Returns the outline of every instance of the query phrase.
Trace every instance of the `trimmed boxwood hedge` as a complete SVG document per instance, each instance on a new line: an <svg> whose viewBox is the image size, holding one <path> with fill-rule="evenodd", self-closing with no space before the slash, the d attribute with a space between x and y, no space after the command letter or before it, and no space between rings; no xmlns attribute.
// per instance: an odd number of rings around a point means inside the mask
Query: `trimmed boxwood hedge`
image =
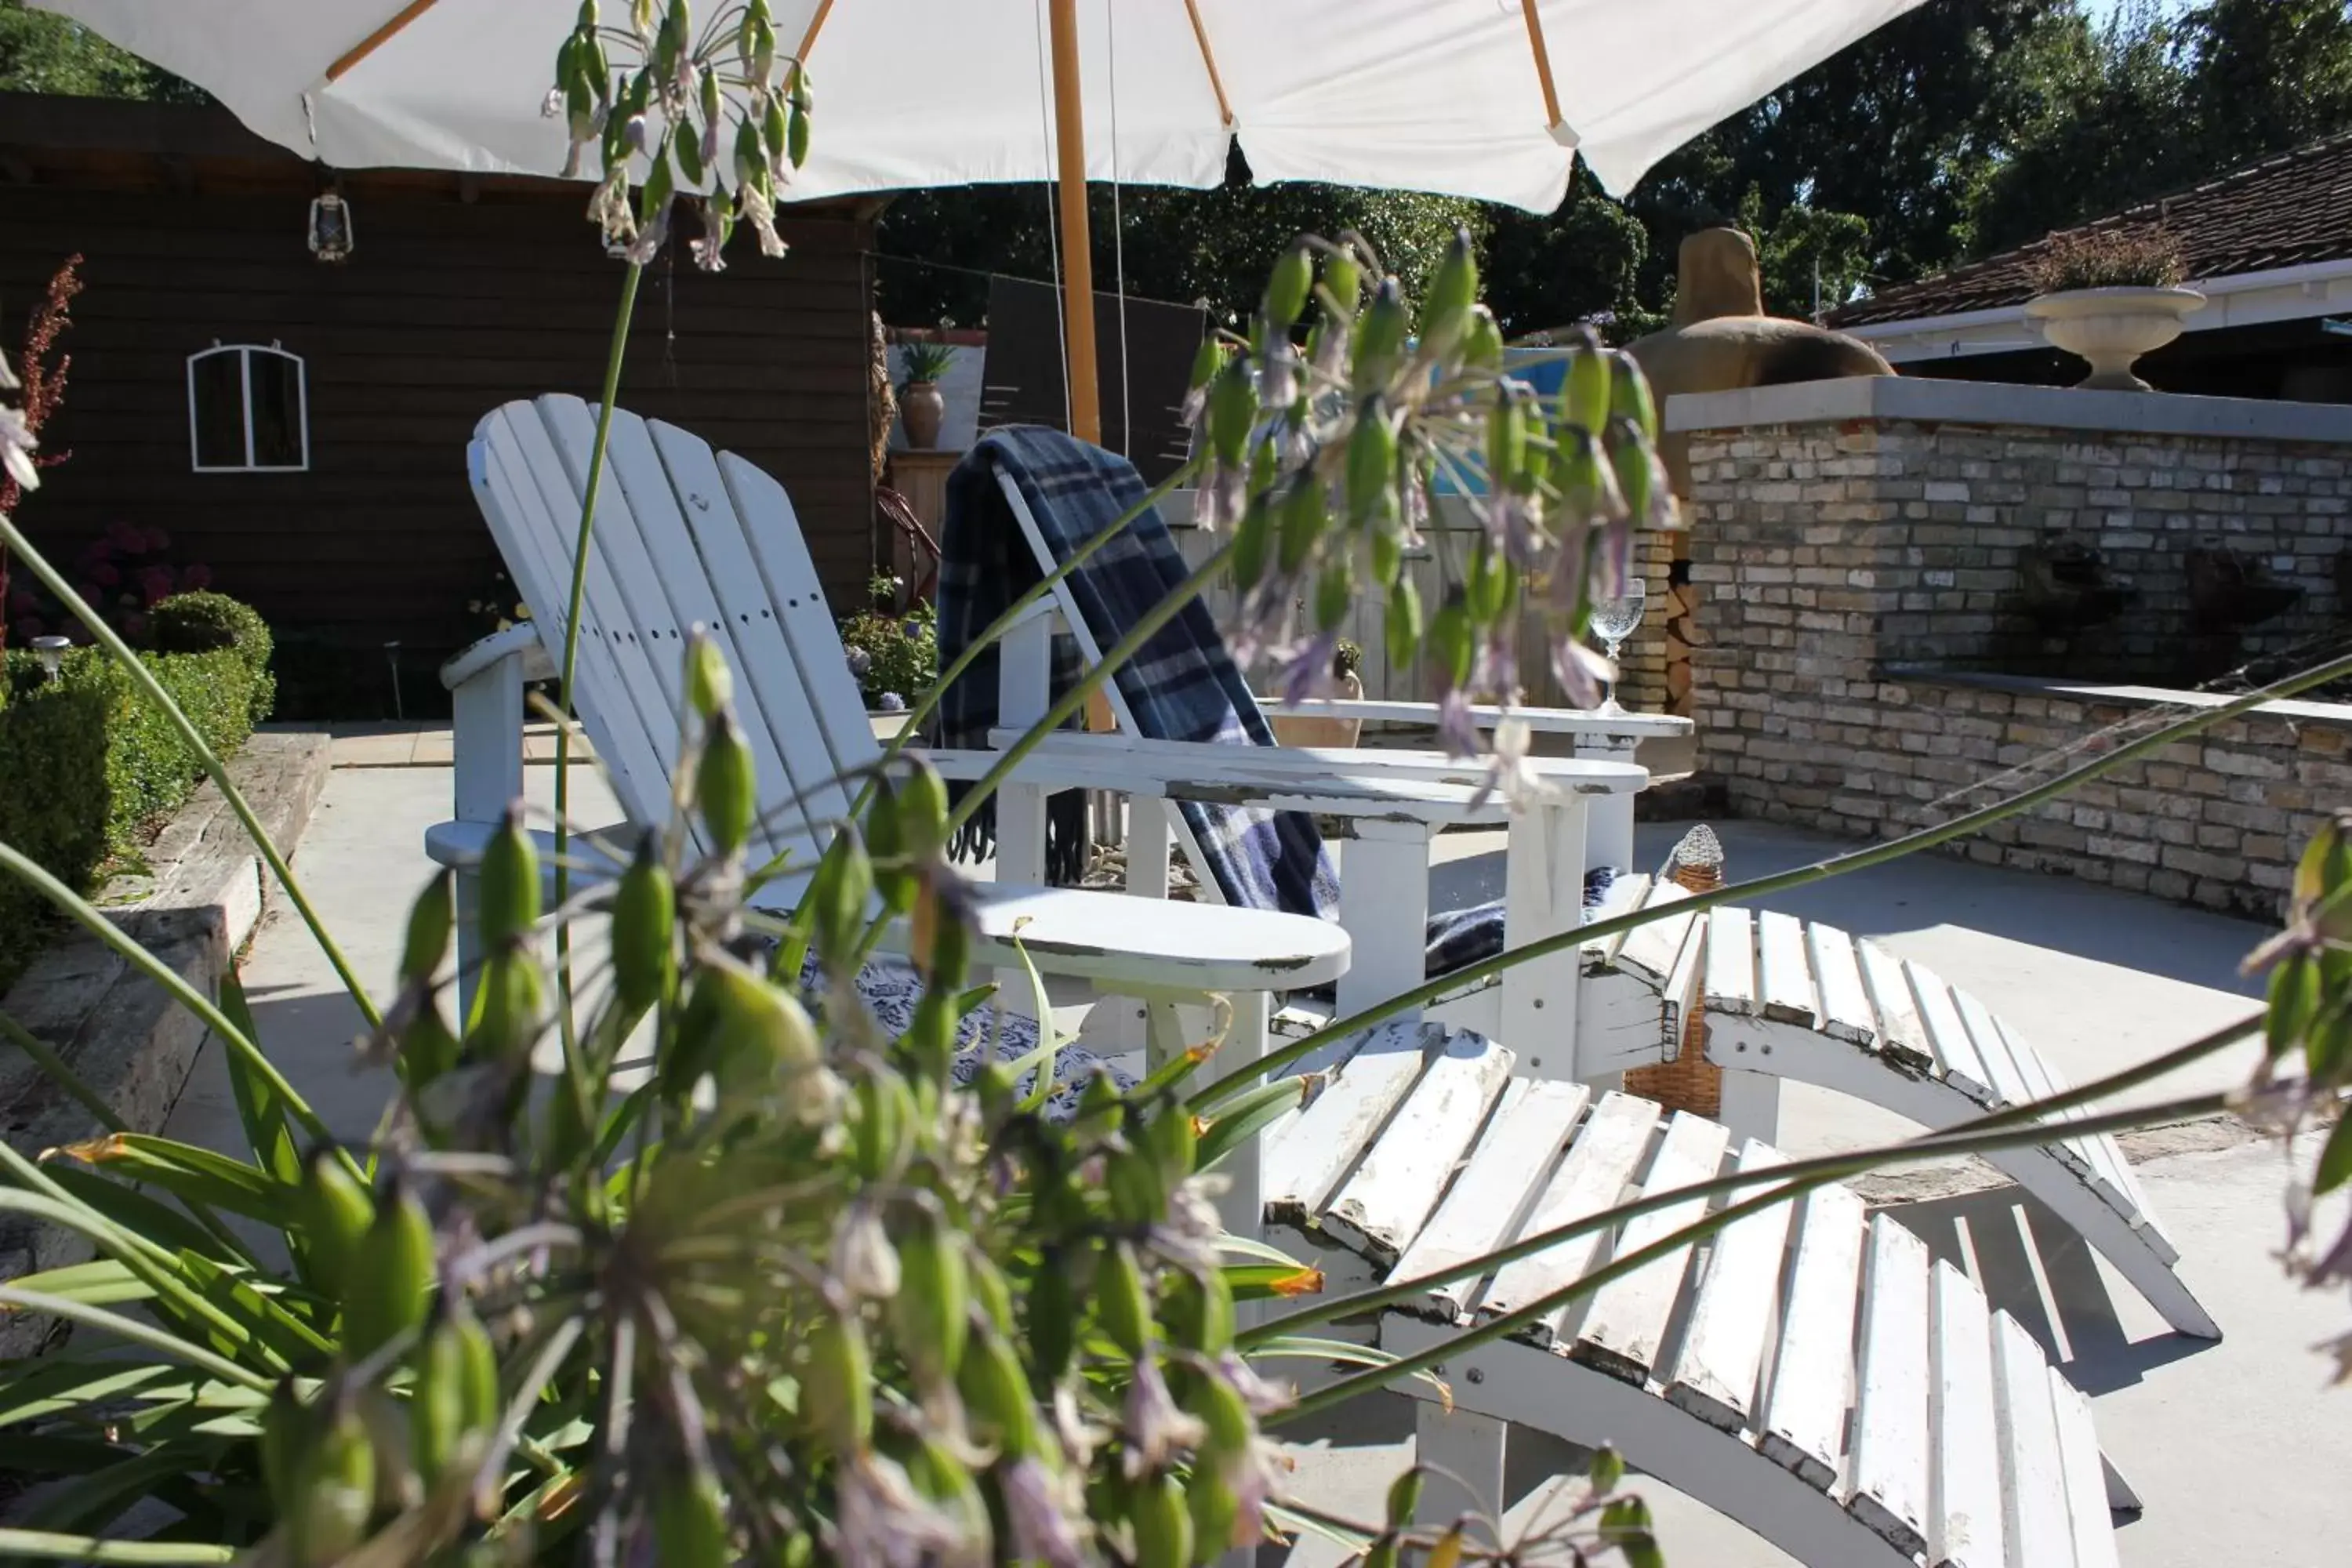
<svg viewBox="0 0 2352 1568"><path fill-rule="evenodd" d="M75 888L87 891L110 857L136 849L143 826L189 797L202 779L198 759L168 719L145 700L123 670L102 650L79 647L65 654L59 679L49 680L30 651L10 650L0 678L0 837ZM219 756L235 752L269 709L268 633L259 628L257 668L253 638L235 638L208 651L148 653L140 656ZM50 922L48 900L0 872L0 992L38 947Z"/></svg>

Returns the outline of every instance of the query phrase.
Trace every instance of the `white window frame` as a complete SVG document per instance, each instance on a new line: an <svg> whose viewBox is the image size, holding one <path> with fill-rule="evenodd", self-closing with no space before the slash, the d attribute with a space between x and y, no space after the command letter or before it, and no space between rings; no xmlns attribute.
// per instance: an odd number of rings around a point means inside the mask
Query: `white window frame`
<svg viewBox="0 0 2352 1568"><path fill-rule="evenodd" d="M196 473L283 473L309 471L310 462L307 396L307 365L302 357L282 348L277 342L267 345L248 343L225 344L218 342L186 358L186 374L191 468ZM296 370L296 412L300 452L298 463L264 465L255 462L251 363L256 353L290 362ZM196 367L199 362L224 354L239 355L239 391L244 443L244 462L232 464L207 464L202 461L198 430Z"/></svg>

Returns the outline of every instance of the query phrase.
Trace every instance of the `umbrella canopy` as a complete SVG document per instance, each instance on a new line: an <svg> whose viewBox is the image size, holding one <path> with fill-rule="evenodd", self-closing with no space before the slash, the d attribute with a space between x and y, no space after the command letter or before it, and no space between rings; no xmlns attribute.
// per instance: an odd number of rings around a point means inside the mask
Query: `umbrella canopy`
<svg viewBox="0 0 2352 1568"><path fill-rule="evenodd" d="M1206 187L1222 183L1235 137L1259 182L1308 180L1444 193L1552 211L1564 196L1578 150L1608 189L1622 194L1657 158L1918 0L1076 0L1076 49L1087 178ZM259 134L327 163L553 174L564 157L563 130L538 111L578 0L34 0L209 90ZM932 184L1054 179L1058 173L1046 0L772 0L781 47L804 43L820 107L812 155L790 191L796 199Z"/></svg>

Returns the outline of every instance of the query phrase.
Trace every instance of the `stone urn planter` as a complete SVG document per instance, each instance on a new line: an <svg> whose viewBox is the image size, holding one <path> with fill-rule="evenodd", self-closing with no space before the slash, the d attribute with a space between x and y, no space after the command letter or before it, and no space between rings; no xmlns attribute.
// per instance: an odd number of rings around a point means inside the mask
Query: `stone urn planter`
<svg viewBox="0 0 2352 1568"><path fill-rule="evenodd" d="M2206 297L2196 289L2179 287L2103 287L2071 289L2042 295L2029 301L2023 310L2052 344L2089 363L2093 374L2076 384L2088 389L2148 391L2153 389L2132 372L2136 360L2179 337L2187 317L2203 305Z"/></svg>
<svg viewBox="0 0 2352 1568"><path fill-rule="evenodd" d="M901 350L904 378L898 397L900 418L910 447L926 451L936 447L945 414L945 400L939 383L954 361L956 350L949 344L919 341L904 343Z"/></svg>

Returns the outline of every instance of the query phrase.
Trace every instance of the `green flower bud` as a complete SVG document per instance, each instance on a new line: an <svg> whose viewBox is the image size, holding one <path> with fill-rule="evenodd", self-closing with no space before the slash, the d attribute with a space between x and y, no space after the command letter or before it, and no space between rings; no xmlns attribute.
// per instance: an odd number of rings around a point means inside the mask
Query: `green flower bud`
<svg viewBox="0 0 2352 1568"><path fill-rule="evenodd" d="M1608 354L1589 325L1579 329L1576 342L1565 371L1560 396L1561 420L1596 434L1605 427L1612 397L1612 375Z"/></svg>
<svg viewBox="0 0 2352 1568"><path fill-rule="evenodd" d="M901 1268L901 1289L890 1300L894 1341L901 1353L924 1384L943 1384L952 1379L963 1360L971 1328L971 1276L961 1235L950 1229L926 1209L919 1208L897 1242Z"/></svg>
<svg viewBox="0 0 2352 1568"><path fill-rule="evenodd" d="M1000 1334L1009 1334L1013 1331L1014 1320L1010 1288L1001 1269L982 1253L976 1252L964 1256L970 1295L969 1321L972 1313Z"/></svg>
<svg viewBox="0 0 2352 1568"><path fill-rule="evenodd" d="M893 1072L880 1070L859 1080L855 1094L858 1115L854 1130L855 1165L860 1176L871 1183L890 1179L900 1169L910 1153L915 1131L913 1097L905 1080Z"/></svg>
<svg viewBox="0 0 2352 1568"><path fill-rule="evenodd" d="M888 779L877 780L864 824L865 847L873 863L872 875L885 908L896 916L909 913L919 890L919 879L907 854L897 793Z"/></svg>
<svg viewBox="0 0 2352 1568"><path fill-rule="evenodd" d="M411 1362L415 1372L409 1419L413 1459L417 1472L429 1489L464 1452L468 1442L487 1434L500 1415L495 1352L484 1326L461 1302L451 1302L428 1330Z"/></svg>
<svg viewBox="0 0 2352 1568"><path fill-rule="evenodd" d="M1424 1471L1417 1465L1396 1476L1389 1488L1386 1500L1386 1522L1391 1531L1400 1531L1411 1528L1423 1489Z"/></svg>
<svg viewBox="0 0 2352 1568"><path fill-rule="evenodd" d="M1344 554L1329 562L1318 576L1315 597L1315 616L1318 631L1326 635L1336 633L1345 623L1355 599L1351 562Z"/></svg>
<svg viewBox="0 0 2352 1568"><path fill-rule="evenodd" d="M664 1568L725 1568L738 1560L730 1545L723 1496L715 1478L700 1471L665 1468L656 1481L653 1510L656 1557Z"/></svg>
<svg viewBox="0 0 2352 1568"><path fill-rule="evenodd" d="M812 129L811 110L805 100L805 93L796 89L786 144L788 158L796 170L805 163L811 145Z"/></svg>
<svg viewBox="0 0 2352 1568"><path fill-rule="evenodd" d="M1343 315L1352 315L1361 300L1362 269L1352 249L1344 247L1326 257L1323 265L1322 286L1328 298L1327 303L1335 308Z"/></svg>
<svg viewBox="0 0 2352 1568"><path fill-rule="evenodd" d="M731 711L722 708L709 722L703 751L696 770L698 804L713 851L723 858L740 854L748 841L756 817L756 773L752 754Z"/></svg>
<svg viewBox="0 0 2352 1568"><path fill-rule="evenodd" d="M870 1355L862 1327L853 1313L821 1309L804 1341L801 1379L801 1412L817 1426L838 1454L845 1456L861 1451L870 1440L873 1424L873 1378Z"/></svg>
<svg viewBox="0 0 2352 1568"><path fill-rule="evenodd" d="M396 1068L403 1086L413 1095L457 1066L463 1052L443 1015L438 998L427 998L415 1010L402 1028L396 1045Z"/></svg>
<svg viewBox="0 0 2352 1568"><path fill-rule="evenodd" d="M675 129L668 141L683 187L689 191L699 190L706 172L701 153L700 137L691 127L681 124Z"/></svg>
<svg viewBox="0 0 2352 1568"><path fill-rule="evenodd" d="M788 156L791 134L791 115L787 100L779 96L771 95L768 99L761 117L761 138L771 164Z"/></svg>
<svg viewBox="0 0 2352 1568"><path fill-rule="evenodd" d="M1424 310L1423 337L1425 344L1442 352L1455 342L1467 324L1469 310L1475 301L1478 284L1474 242L1466 227L1459 227L1433 280Z"/></svg>
<svg viewBox="0 0 2352 1568"><path fill-rule="evenodd" d="M1593 523L1608 520L1621 504L1613 472L1601 462L1601 444L1591 433L1574 425L1563 425L1554 432L1558 446L1552 463L1552 484L1558 494L1560 515L1571 521Z"/></svg>
<svg viewBox="0 0 2352 1568"><path fill-rule="evenodd" d="M1392 668L1408 668L1419 646L1423 632L1423 607L1417 588L1409 575L1396 575L1390 589L1384 631L1389 660Z"/></svg>
<svg viewBox="0 0 2352 1568"><path fill-rule="evenodd" d="M691 632L686 651L686 685L689 701L697 715L708 723L732 701L732 674L715 640L699 626ZM739 133L739 157L740 153L740 137L751 132L748 122Z"/></svg>
<svg viewBox="0 0 2352 1568"><path fill-rule="evenodd" d="M1223 345L1212 332L1202 337L1196 350L1188 384L1189 389L1197 391L1207 387L1215 377L1223 362Z"/></svg>
<svg viewBox="0 0 2352 1568"><path fill-rule="evenodd" d="M1457 689L1467 686L1472 672L1475 648L1475 631L1469 610L1459 596L1450 600L1436 612L1429 626L1428 637L1430 654L1449 689Z"/></svg>
<svg viewBox="0 0 2352 1568"><path fill-rule="evenodd" d="M1237 354L1230 358L1211 386L1206 409L1208 439L1220 462L1230 468L1237 468L1243 463L1258 411L1257 392L1248 356Z"/></svg>
<svg viewBox="0 0 2352 1568"><path fill-rule="evenodd" d="M352 1249L343 1300L343 1348L353 1357L364 1357L424 1322L436 1279L435 1249L432 1225L421 1204L397 1177L377 1205L373 1222Z"/></svg>
<svg viewBox="0 0 2352 1568"><path fill-rule="evenodd" d="M1508 582L1507 565L1483 540L1473 554L1465 584L1465 597L1469 618L1479 626L1490 626L1500 617L1507 604Z"/></svg>
<svg viewBox="0 0 2352 1568"><path fill-rule="evenodd" d="M814 937L817 952L829 963L845 963L852 957L863 936L875 884L873 867L863 840L856 834L843 831L828 847L804 896L814 909Z"/></svg>
<svg viewBox="0 0 2352 1568"><path fill-rule="evenodd" d="M1408 314L1398 280L1392 276L1382 280L1369 308L1361 313L1354 333L1354 390L1360 395L1384 386L1395 369L1409 331Z"/></svg>
<svg viewBox="0 0 2352 1568"><path fill-rule="evenodd" d="M1232 1345L1235 1324L1234 1304L1230 1286L1220 1269L1171 1269L1162 1287L1160 1318L1168 1341L1175 1346L1212 1357L1220 1355Z"/></svg>
<svg viewBox="0 0 2352 1568"><path fill-rule="evenodd" d="M1297 476L1281 503L1280 533L1276 554L1278 567L1286 577L1300 571L1310 557L1326 527L1328 517L1323 485L1310 471Z"/></svg>
<svg viewBox="0 0 2352 1568"><path fill-rule="evenodd" d="M1370 562L1375 586L1384 592L1399 579L1403 563L1404 549L1402 530L1390 520L1373 527L1368 542Z"/></svg>
<svg viewBox="0 0 2352 1568"><path fill-rule="evenodd" d="M401 979L411 985L428 984L447 955L454 922L454 877L444 868L436 872L412 906L400 969Z"/></svg>
<svg viewBox="0 0 2352 1568"><path fill-rule="evenodd" d="M1197 1153L1198 1127L1192 1115L1181 1100L1172 1100L1161 1107L1146 1126L1144 1139L1158 1166L1162 1186L1173 1188L1193 1173Z"/></svg>
<svg viewBox="0 0 2352 1568"><path fill-rule="evenodd" d="M1350 523L1361 526L1388 510L1397 455L1397 439L1385 399L1377 393L1362 401L1346 453L1346 493Z"/></svg>
<svg viewBox="0 0 2352 1568"><path fill-rule="evenodd" d="M970 1414L975 1418L976 1435L996 1445L1004 1459L1015 1462L1038 1452L1036 1415L1026 1375L1011 1346L993 1331L985 1330L971 1336L959 1370L958 1385Z"/></svg>
<svg viewBox="0 0 2352 1568"><path fill-rule="evenodd" d="M320 1427L307 1473L307 1481L287 1503L279 1520L289 1560L302 1568L318 1568L348 1555L364 1541L377 1488L376 1458L373 1444L357 1411L340 1403Z"/></svg>
<svg viewBox="0 0 2352 1568"><path fill-rule="evenodd" d="M1313 283L1313 263L1306 244L1296 243L1280 256L1271 271L1260 311L1274 331L1286 331L1302 313Z"/></svg>
<svg viewBox="0 0 2352 1568"><path fill-rule="evenodd" d="M1149 1292L1140 1265L1130 1243L1118 1240L1105 1253L1097 1274L1094 1291L1098 1321L1112 1342L1131 1357L1141 1356L1152 1337L1153 1326Z"/></svg>
<svg viewBox="0 0 2352 1568"><path fill-rule="evenodd" d="M1463 356L1465 363L1479 368L1498 371L1504 363L1506 345L1500 330L1491 311L1483 304L1473 307L1465 331Z"/></svg>
<svg viewBox="0 0 2352 1568"><path fill-rule="evenodd" d="M541 881L534 844L523 826L519 804L509 807L484 850L478 872L478 923L484 948L494 952L517 941L535 924L541 913Z"/></svg>
<svg viewBox="0 0 2352 1568"><path fill-rule="evenodd" d="M1610 355L1611 384L1610 412L1612 418L1631 419L1645 442L1654 444L1659 435L1658 416L1653 393L1645 374L1633 356L1621 351Z"/></svg>
<svg viewBox="0 0 2352 1568"><path fill-rule="evenodd" d="M1499 493L1524 489L1528 475L1527 411L1523 398L1508 386L1499 387L1487 414L1486 453L1489 484Z"/></svg>
<svg viewBox="0 0 2352 1568"><path fill-rule="evenodd" d="M466 1042L466 1058L479 1063L515 1064L524 1062L540 1029L545 999L543 975L535 954L517 948L490 952L478 969Z"/></svg>
<svg viewBox="0 0 2352 1568"><path fill-rule="evenodd" d="M616 888L611 919L610 942L616 992L624 1006L634 1014L652 1007L669 993L676 977L676 890L652 834L641 837L634 858Z"/></svg>
<svg viewBox="0 0 2352 1568"><path fill-rule="evenodd" d="M1134 1489L1129 1513L1137 1544L1136 1568L1192 1568L1193 1551L1192 1523L1181 1484L1172 1475L1163 1474L1142 1480Z"/></svg>
<svg viewBox="0 0 2352 1568"><path fill-rule="evenodd" d="M1633 419L1622 418L1612 421L1606 445L1615 481L1627 510L1638 525L1648 523L1657 499L1655 461L1651 449Z"/></svg>
<svg viewBox="0 0 2352 1568"><path fill-rule="evenodd" d="M1245 594L1263 578L1273 531L1269 506L1263 497L1253 497L1235 529L1231 563L1234 581L1237 590Z"/></svg>
<svg viewBox="0 0 2352 1568"><path fill-rule="evenodd" d="M312 1273L323 1295L332 1300L344 1296L353 1255L374 1219L375 1206L373 1196L333 1149L323 1145L313 1149L306 1159L303 1184L304 1232Z"/></svg>
<svg viewBox="0 0 2352 1568"><path fill-rule="evenodd" d="M1075 1284L1062 1258L1050 1247L1033 1282L1029 1302L1029 1348L1037 1376L1049 1383L1058 1380L1075 1354L1078 1310Z"/></svg>
<svg viewBox="0 0 2352 1568"><path fill-rule="evenodd" d="M927 762L917 757L898 786L898 811L901 835L906 853L919 864L936 860L946 848L949 805L946 787L940 774Z"/></svg>

